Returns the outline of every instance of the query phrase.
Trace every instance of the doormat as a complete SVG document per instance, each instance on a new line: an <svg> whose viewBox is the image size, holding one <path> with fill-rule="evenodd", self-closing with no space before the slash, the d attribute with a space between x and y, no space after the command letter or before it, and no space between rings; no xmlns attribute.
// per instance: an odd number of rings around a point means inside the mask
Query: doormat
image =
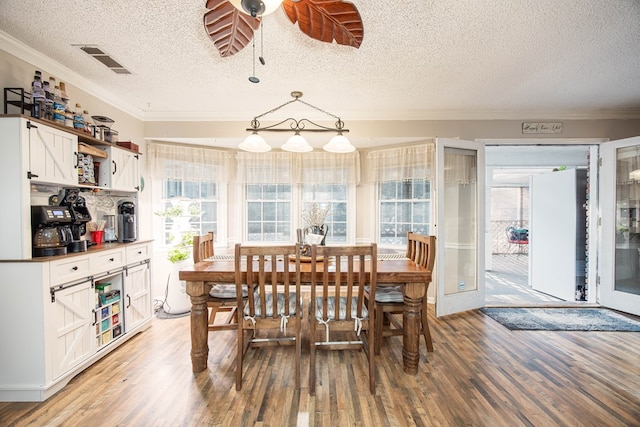
<svg viewBox="0 0 640 427"><path fill-rule="evenodd" d="M608 309L602 308L481 308L482 312L511 330L535 330L558 331L605 331L640 332L640 322Z"/></svg>

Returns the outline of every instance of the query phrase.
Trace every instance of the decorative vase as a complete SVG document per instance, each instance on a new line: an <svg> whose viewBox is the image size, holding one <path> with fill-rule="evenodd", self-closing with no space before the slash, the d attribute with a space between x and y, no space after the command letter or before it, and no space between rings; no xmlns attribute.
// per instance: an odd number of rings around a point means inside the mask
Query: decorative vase
<svg viewBox="0 0 640 427"><path fill-rule="evenodd" d="M305 235L307 242L313 244L313 243L309 237L309 235L322 236L321 242L315 244L325 245L326 235L328 231L328 224L323 224L320 226L310 226L305 229Z"/></svg>

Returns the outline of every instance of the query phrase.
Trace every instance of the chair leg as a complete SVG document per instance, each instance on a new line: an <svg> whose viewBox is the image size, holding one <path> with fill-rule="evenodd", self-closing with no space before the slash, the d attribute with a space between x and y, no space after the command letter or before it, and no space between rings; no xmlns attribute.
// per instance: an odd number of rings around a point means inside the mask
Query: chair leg
<svg viewBox="0 0 640 427"><path fill-rule="evenodd" d="M383 323L385 316L381 305L375 304L375 330L371 337L374 339L375 353L377 355L379 355L381 350L383 335Z"/></svg>
<svg viewBox="0 0 640 427"><path fill-rule="evenodd" d="M428 352L433 352L433 345L432 341L429 327L428 322L428 314L427 310L428 310L427 298L425 294L423 301L421 313L422 327L426 345Z"/></svg>
<svg viewBox="0 0 640 427"><path fill-rule="evenodd" d="M367 341L368 349L367 353L369 368L369 381L370 393L375 396L375 358L374 353L375 343L375 339L378 335L376 328L378 320L375 316L378 316L375 309L370 313L374 315L374 321L375 322L371 322L370 328L374 328L372 335L371 331L367 331Z"/></svg>
<svg viewBox="0 0 640 427"><path fill-rule="evenodd" d="M316 353L315 355L316 345L315 343L316 337L315 319L310 315L310 334L309 338L310 344L310 353L309 358L310 362L309 377L309 394L313 396L315 393L316 370L315 365L316 360L315 359Z"/></svg>
<svg viewBox="0 0 640 427"><path fill-rule="evenodd" d="M296 375L295 373L296 381L296 387L298 391L300 389L301 379L300 381L301 373L301 349L302 345L301 340L301 320L299 317L298 320L296 335Z"/></svg>
<svg viewBox="0 0 640 427"><path fill-rule="evenodd" d="M237 341L238 345L237 352L236 382L236 390L240 391L242 386L242 382L244 350L244 332L241 324L239 322L237 332Z"/></svg>

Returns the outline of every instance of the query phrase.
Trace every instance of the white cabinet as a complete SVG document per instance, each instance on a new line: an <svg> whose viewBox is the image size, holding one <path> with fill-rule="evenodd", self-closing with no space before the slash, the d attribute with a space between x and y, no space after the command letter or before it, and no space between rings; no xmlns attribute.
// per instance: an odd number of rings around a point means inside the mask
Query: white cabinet
<svg viewBox="0 0 640 427"><path fill-rule="evenodd" d="M70 285L53 292L46 323L48 343L47 359L50 372L47 376L47 383L52 382L90 357L95 351L92 336L94 291L92 287L92 280Z"/></svg>
<svg viewBox="0 0 640 427"><path fill-rule="evenodd" d="M62 388L77 374L151 324L152 312L150 264L151 241L125 244L115 243L93 247L86 253L31 260L0 262L0 325L0 341L3 349L0 353L0 401L44 401ZM99 293L103 286L103 298Z"/></svg>
<svg viewBox="0 0 640 427"><path fill-rule="evenodd" d="M116 190L130 191L134 192L139 190L139 155L133 152L115 147L106 147L105 150L107 152L108 158L101 163L98 183L102 187L107 187Z"/></svg>
<svg viewBox="0 0 640 427"><path fill-rule="evenodd" d="M28 177L34 182L68 185L78 185L77 160L77 150L78 140L77 136L58 130L40 123L31 122L25 119L21 119L27 131L23 135L23 142L26 135L29 148L29 164Z"/></svg>
<svg viewBox="0 0 640 427"><path fill-rule="evenodd" d="M58 125L22 116L1 116L0 121L0 144L2 151L0 158L0 170L2 174L3 200L11 200L11 209L0 210L0 233L3 237L3 241L12 243L0 245L0 260L23 260L32 258L32 237L30 209L33 182L52 188L56 193L60 187L81 187L78 182L77 153L79 142L102 147L109 159L100 159L100 188L127 192L123 197L135 198L139 187L139 154L95 139L71 129L66 130Z"/></svg>
<svg viewBox="0 0 640 427"><path fill-rule="evenodd" d="M129 332L137 327L144 322L151 318L152 311L151 298L150 273L149 261L146 261L141 264L127 267L125 278L125 297L123 302L125 309L125 332Z"/></svg>

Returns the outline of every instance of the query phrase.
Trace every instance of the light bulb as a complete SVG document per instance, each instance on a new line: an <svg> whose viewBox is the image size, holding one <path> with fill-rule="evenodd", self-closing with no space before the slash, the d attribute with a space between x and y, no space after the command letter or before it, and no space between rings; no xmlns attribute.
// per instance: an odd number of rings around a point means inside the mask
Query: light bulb
<svg viewBox="0 0 640 427"><path fill-rule="evenodd" d="M293 134L281 148L282 150L292 152L308 152L314 150L308 143L305 138L298 133Z"/></svg>
<svg viewBox="0 0 640 427"><path fill-rule="evenodd" d="M251 135L247 136L243 142L239 144L239 148L246 151L251 152L255 152L259 153L271 151L271 147L257 132L253 132Z"/></svg>
<svg viewBox="0 0 640 427"><path fill-rule="evenodd" d="M328 152L337 153L347 153L355 151L355 148L346 137L340 133L333 137L327 144L323 146L323 149Z"/></svg>

